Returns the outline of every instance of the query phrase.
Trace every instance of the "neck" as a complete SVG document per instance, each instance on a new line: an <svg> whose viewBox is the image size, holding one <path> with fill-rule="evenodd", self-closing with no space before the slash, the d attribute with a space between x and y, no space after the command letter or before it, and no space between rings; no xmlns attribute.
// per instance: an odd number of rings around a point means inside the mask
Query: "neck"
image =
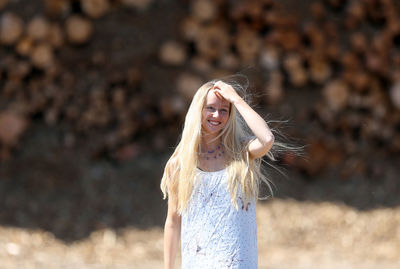
<svg viewBox="0 0 400 269"><path fill-rule="evenodd" d="M209 141L202 139L202 141L200 151L198 154L199 158L199 160L202 160L202 162L213 162L218 160L222 158L224 158L224 148L222 144L221 146L221 139L216 139Z"/></svg>
<svg viewBox="0 0 400 269"><path fill-rule="evenodd" d="M206 149L214 148L220 144L221 144L221 140L219 137L217 140L216 136L211 137L210 135L205 135L202 137L201 144L201 148Z"/></svg>

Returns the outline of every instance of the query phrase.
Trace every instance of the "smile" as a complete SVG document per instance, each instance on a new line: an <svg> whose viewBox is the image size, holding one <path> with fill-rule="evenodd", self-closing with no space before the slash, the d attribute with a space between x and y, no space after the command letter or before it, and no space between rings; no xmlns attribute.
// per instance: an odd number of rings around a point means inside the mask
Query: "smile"
<svg viewBox="0 0 400 269"><path fill-rule="evenodd" d="M222 123L219 122L217 121L208 120L209 123L214 126L217 126Z"/></svg>

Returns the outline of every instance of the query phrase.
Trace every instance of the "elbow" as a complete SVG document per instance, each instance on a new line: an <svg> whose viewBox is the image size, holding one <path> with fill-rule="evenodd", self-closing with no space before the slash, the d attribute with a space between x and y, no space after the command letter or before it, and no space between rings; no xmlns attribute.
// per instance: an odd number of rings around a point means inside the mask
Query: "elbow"
<svg viewBox="0 0 400 269"><path fill-rule="evenodd" d="M275 137L271 132L269 137L271 138L269 140L271 141L269 143L272 145L275 141Z"/></svg>
<svg viewBox="0 0 400 269"><path fill-rule="evenodd" d="M263 157L265 155L269 152L273 145L275 140L275 138L272 133L266 138L266 142L265 140L263 144L262 142L263 154L262 153Z"/></svg>
<svg viewBox="0 0 400 269"><path fill-rule="evenodd" d="M268 135L267 135L265 139L262 143L263 147L270 149L275 141L275 138L273 134L271 133Z"/></svg>
<svg viewBox="0 0 400 269"><path fill-rule="evenodd" d="M166 221L164 226L164 230L167 231L180 231L181 227L181 223L180 222L170 221Z"/></svg>
<svg viewBox="0 0 400 269"><path fill-rule="evenodd" d="M271 134L265 136L262 138L260 137L253 141L254 143L250 143L249 148L248 147L250 159L255 159L260 158L267 154L273 146L275 139L272 133L269 133Z"/></svg>
<svg viewBox="0 0 400 269"><path fill-rule="evenodd" d="M165 224L165 227L168 228L174 229L179 228L180 228L181 224L181 217L176 215L176 216L167 217Z"/></svg>

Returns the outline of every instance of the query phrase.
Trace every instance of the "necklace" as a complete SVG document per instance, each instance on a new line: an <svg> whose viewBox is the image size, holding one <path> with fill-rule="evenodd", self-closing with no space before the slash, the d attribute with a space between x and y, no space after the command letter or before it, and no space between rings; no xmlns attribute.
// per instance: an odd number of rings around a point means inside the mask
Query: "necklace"
<svg viewBox="0 0 400 269"><path fill-rule="evenodd" d="M207 160L218 159L222 157L224 154L224 149L222 145L223 144L220 144L215 147L217 148L211 149L206 150L208 151L203 151L203 150L198 154L202 156Z"/></svg>

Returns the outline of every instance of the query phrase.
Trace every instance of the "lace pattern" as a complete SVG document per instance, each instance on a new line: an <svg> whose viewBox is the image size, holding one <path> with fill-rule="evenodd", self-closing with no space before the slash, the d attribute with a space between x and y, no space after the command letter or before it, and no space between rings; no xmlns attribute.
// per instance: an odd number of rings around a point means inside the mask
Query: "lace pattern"
<svg viewBox="0 0 400 269"><path fill-rule="evenodd" d="M205 172L198 170L196 182L191 199L186 210L182 215L181 243L182 259L182 269L187 269L191 268L198 269L223 269L227 268L238 269L256 269L258 256L257 253L257 233L255 200L245 205L239 193L238 202L239 207L238 210L232 205L226 179L226 169L215 172Z"/></svg>

